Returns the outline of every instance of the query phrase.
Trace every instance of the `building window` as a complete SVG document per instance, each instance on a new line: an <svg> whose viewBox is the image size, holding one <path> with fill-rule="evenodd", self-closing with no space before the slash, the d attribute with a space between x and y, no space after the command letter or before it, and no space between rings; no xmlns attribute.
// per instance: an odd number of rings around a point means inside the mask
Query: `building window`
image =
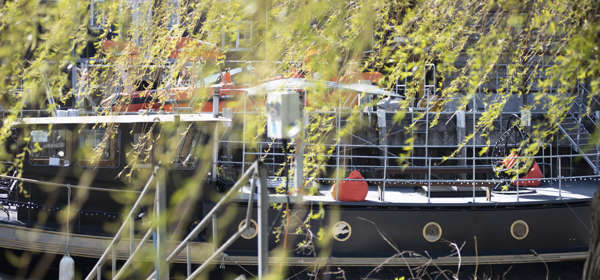
<svg viewBox="0 0 600 280"><path fill-rule="evenodd" d="M71 153L68 141L69 132L65 129L56 129L51 131L45 130L32 130L30 134L31 138L30 145L30 149L31 153L30 160L33 165L67 166L71 165L69 160Z"/></svg>
<svg viewBox="0 0 600 280"><path fill-rule="evenodd" d="M83 129L80 134L79 141L79 148L85 151L92 151L92 153L86 155L83 159L78 162L81 166L115 167L118 163L118 152L119 138L118 133L107 133L107 129Z"/></svg>
<svg viewBox="0 0 600 280"><path fill-rule="evenodd" d="M142 45L144 41L148 39L147 36L148 32L150 32L152 25L152 19L153 15L152 12L153 2L149 0L129 0L126 2L128 7L131 11L131 28L133 41L138 45Z"/></svg>
<svg viewBox="0 0 600 280"><path fill-rule="evenodd" d="M168 29L172 30L177 27L180 23L180 5L179 0L169 0L167 5L168 5L167 13L168 12L170 12L169 16Z"/></svg>
<svg viewBox="0 0 600 280"><path fill-rule="evenodd" d="M253 27L252 22L246 21L242 21L235 27L231 30L223 30L222 35L222 47L231 51L236 51L247 50L251 49L252 40L253 34Z"/></svg>
<svg viewBox="0 0 600 280"><path fill-rule="evenodd" d="M90 27L93 29L102 29L105 24L104 0L90 0Z"/></svg>

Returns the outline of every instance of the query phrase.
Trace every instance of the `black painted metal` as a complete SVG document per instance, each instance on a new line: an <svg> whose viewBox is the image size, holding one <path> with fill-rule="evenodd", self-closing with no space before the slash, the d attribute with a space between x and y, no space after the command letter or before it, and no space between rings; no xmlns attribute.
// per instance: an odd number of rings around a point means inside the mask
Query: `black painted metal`
<svg viewBox="0 0 600 280"><path fill-rule="evenodd" d="M311 231L316 234L321 228L328 232L331 224L337 221L327 221L332 217L339 216L339 221L347 221L352 229L350 239L342 242L330 238L331 257L344 257L367 258L388 257L398 253L394 247L403 252L413 252L424 256L439 257L451 255L454 250L450 243L455 243L461 250L461 256L475 256L477 251L478 256L491 255L511 255L541 253L577 252L587 250L590 231L590 199L549 204L541 203L517 206L513 204L479 205L430 206L424 205L418 206L384 205L377 206L324 204L325 220L312 220ZM426 241L423 236L423 226L431 221L436 222L442 227L443 232L440 240L433 243ZM256 249L253 240L242 240L233 245L228 253L232 255L253 254ZM511 236L510 229L512 223L517 220L524 220L529 226L529 234L522 240L517 240ZM310 256L310 254L303 254L301 250L294 250L294 256ZM280 211L271 210L270 217L280 217ZM307 234L302 234L295 239L300 240L305 238ZM281 221L271 221L271 224L279 225ZM241 203L231 207L246 207ZM297 229L290 229L290 234L294 233ZM227 228L226 232L231 232L233 228ZM272 242L271 247L279 245ZM320 206L314 205L315 211Z"/></svg>

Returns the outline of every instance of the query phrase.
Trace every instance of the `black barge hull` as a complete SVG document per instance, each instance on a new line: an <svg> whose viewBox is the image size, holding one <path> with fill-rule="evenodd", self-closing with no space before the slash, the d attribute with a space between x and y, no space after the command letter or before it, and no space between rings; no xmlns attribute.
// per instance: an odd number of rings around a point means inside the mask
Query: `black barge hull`
<svg viewBox="0 0 600 280"><path fill-rule="evenodd" d="M320 229L329 234L324 235L330 242L318 242L314 240L314 244L329 244L322 248L317 245L315 254L308 249L298 250L296 245L290 246L293 257L323 256L321 252L330 252L329 256L336 258L360 259L365 258L386 258L400 253L405 257L416 256L439 258L458 255L457 247L461 256L471 257L480 256L558 254L587 251L590 233L590 198L581 200L561 201L542 203L512 203L477 205L384 205L376 203L325 203L321 204L325 212L325 218L312 220L310 229L315 238ZM247 240L241 239L230 248L228 254L233 255L253 255L256 251L256 237ZM238 208L236 218L226 230L227 234L223 238L232 235L243 218L247 203L239 202L232 207ZM278 225L282 223L280 211L271 209L269 213L269 225ZM297 241L309 239L305 233L297 234L295 228L288 231L289 238ZM350 234L342 234L333 239L335 223ZM272 247L281 246L282 233L278 244L274 243L275 237L272 232L269 237ZM320 206L315 204L313 209L316 214ZM218 232L225 232L220 228Z"/></svg>

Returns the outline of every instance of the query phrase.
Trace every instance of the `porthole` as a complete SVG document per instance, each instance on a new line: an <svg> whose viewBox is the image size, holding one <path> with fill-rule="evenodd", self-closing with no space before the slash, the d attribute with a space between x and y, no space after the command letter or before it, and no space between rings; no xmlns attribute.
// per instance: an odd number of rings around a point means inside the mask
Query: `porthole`
<svg viewBox="0 0 600 280"><path fill-rule="evenodd" d="M422 232L424 239L431 243L436 242L441 238L442 234L442 228L438 223L434 222L428 222L423 228Z"/></svg>
<svg viewBox="0 0 600 280"><path fill-rule="evenodd" d="M241 233L241 237L245 239L252 239L257 236L258 230L258 226L256 222L252 219L250 219L250 225ZM239 223L238 230L242 230L246 223L246 219L244 219Z"/></svg>
<svg viewBox="0 0 600 280"><path fill-rule="evenodd" d="M352 231L350 224L344 221L339 221L333 225L332 231L333 235L333 238L338 241L343 242L349 239L351 235Z"/></svg>
<svg viewBox="0 0 600 280"><path fill-rule="evenodd" d="M513 238L517 240L521 240L525 239L528 235L529 231L529 227L527 223L525 221L521 220L517 220L512 223L512 224L510 228L510 232Z"/></svg>

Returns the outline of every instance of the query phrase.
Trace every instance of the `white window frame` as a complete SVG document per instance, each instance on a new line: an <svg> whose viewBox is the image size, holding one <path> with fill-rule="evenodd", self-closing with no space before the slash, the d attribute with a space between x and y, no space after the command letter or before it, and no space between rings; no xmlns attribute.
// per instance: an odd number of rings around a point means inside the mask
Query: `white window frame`
<svg viewBox="0 0 600 280"><path fill-rule="evenodd" d="M70 142L71 132L65 128L61 128L50 130L44 129L35 129L30 132L31 140L29 146L31 152L29 156L29 161L32 166L54 166L59 167L70 166L71 154L71 149ZM38 144L41 143L48 143L51 145L55 145L55 142L50 143L49 139L53 132L57 132L62 130L64 134L63 145L63 156L53 155L48 154L46 155L39 155L38 153L34 153L33 151L35 143L43 147L44 144ZM32 136L33 132L38 132L45 133L46 141L36 141L35 137Z"/></svg>
<svg viewBox="0 0 600 280"><path fill-rule="evenodd" d="M169 18L168 29L168 30L172 30L176 27L180 25L180 1L178 0L169 0L168 2L168 6L171 11Z"/></svg>
<svg viewBox="0 0 600 280"><path fill-rule="evenodd" d="M120 166L120 156L121 150L120 131L121 130L117 129L116 134L112 136L108 141L107 146L104 148L109 149L110 157L109 159L98 159L97 162L92 162L87 159L78 159L78 165L83 167L102 168L114 168ZM103 130L106 135L106 128L84 128L79 132L78 139L78 144L79 148L89 148L94 149L97 147L91 147L85 143L86 137L90 137L88 135L94 133L94 137L98 131L102 131ZM96 141L97 137L93 139Z"/></svg>
<svg viewBox="0 0 600 280"><path fill-rule="evenodd" d="M94 30L101 30L103 29L106 22L106 20L104 14L105 12L103 8L101 9L96 6L95 3L103 3L106 1L104 0L90 0L90 28ZM96 18L96 12L95 14L96 9L100 10L100 11L99 15L101 16L101 18L99 22Z"/></svg>

